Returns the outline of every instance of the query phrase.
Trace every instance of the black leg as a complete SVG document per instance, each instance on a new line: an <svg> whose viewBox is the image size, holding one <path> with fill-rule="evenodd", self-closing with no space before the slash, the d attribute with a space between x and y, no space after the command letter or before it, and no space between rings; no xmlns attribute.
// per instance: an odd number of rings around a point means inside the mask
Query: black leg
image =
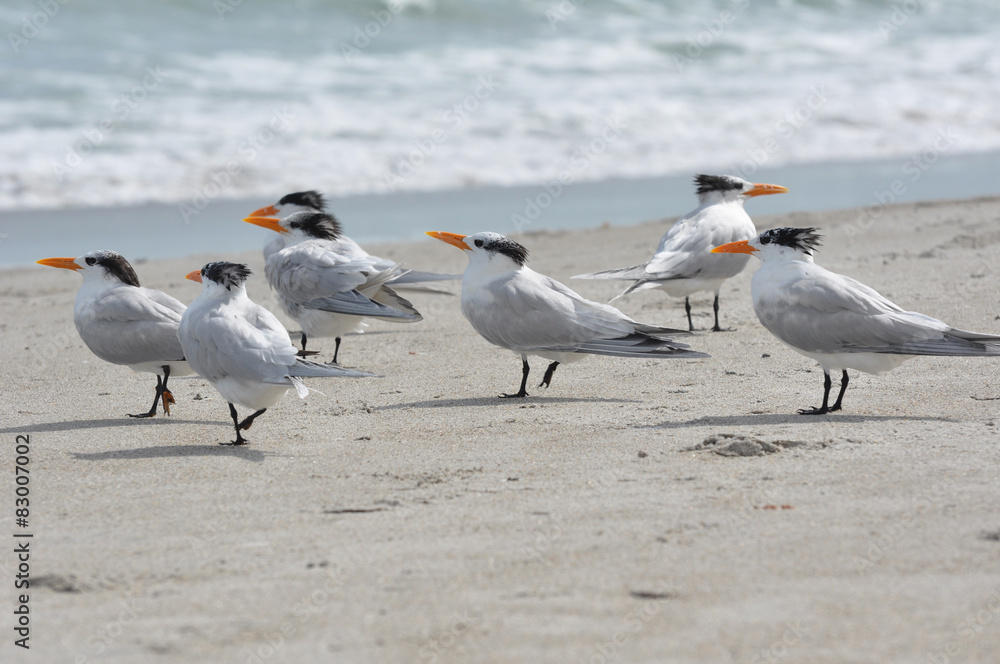
<svg viewBox="0 0 1000 664"><path fill-rule="evenodd" d="M688 296L685 299L685 309L689 325L689 331L694 331L694 328L691 316L691 307Z"/></svg>
<svg viewBox="0 0 1000 664"><path fill-rule="evenodd" d="M715 321L712 330L715 331L723 331L719 324L719 296L716 292L713 305Z"/></svg>
<svg viewBox="0 0 1000 664"><path fill-rule="evenodd" d="M175 404L175 400L167 385L170 373L170 365L163 365L164 374L161 391L162 403L164 412L166 415L170 415L170 405Z"/></svg>
<svg viewBox="0 0 1000 664"><path fill-rule="evenodd" d="M545 386L547 389L550 385L550 383L555 370L560 363L558 361L554 361L549 364L546 370L542 381L539 385L539 387Z"/></svg>
<svg viewBox="0 0 1000 664"><path fill-rule="evenodd" d="M805 415L821 415L826 414L831 411L828 407L828 399L832 384L831 378L829 372L824 369L824 394L821 408L803 409L799 409L797 413Z"/></svg>
<svg viewBox="0 0 1000 664"><path fill-rule="evenodd" d="M302 347L300 351L296 354L301 357L305 357L318 354L318 351L306 351L307 340L307 336L304 330L301 334L301 345Z"/></svg>
<svg viewBox="0 0 1000 664"><path fill-rule="evenodd" d="M845 368L842 373L841 386L838 396L834 404L830 409L831 412L841 410L842 399L849 383L849 378L847 370Z"/></svg>
<svg viewBox="0 0 1000 664"><path fill-rule="evenodd" d="M510 394L504 393L499 396L502 398L521 398L529 396L526 390L526 383L530 370L528 362L525 355L522 355L522 370L523 374L519 392L515 394Z"/></svg>
<svg viewBox="0 0 1000 664"><path fill-rule="evenodd" d="M339 349L341 345L341 341L342 341L341 337L335 337L335 351L331 364L338 364Z"/></svg>
<svg viewBox="0 0 1000 664"><path fill-rule="evenodd" d="M238 418L237 412L233 404L229 403L230 414L234 423L236 434L236 440L226 443L219 443L222 445L231 445L238 446L247 444L248 441L241 436L241 427Z"/></svg>
<svg viewBox="0 0 1000 664"><path fill-rule="evenodd" d="M157 407L162 396L165 413L169 415L169 404L174 403L174 399L172 395L166 388L166 380L169 376L169 365L163 367L166 376L162 378L157 374L157 384L153 403L151 408L148 412L139 414L127 414L130 418L154 418L157 412Z"/></svg>
<svg viewBox="0 0 1000 664"><path fill-rule="evenodd" d="M243 420L238 426L238 430L248 430L252 425L255 418L263 414L267 409L260 409L254 413Z"/></svg>

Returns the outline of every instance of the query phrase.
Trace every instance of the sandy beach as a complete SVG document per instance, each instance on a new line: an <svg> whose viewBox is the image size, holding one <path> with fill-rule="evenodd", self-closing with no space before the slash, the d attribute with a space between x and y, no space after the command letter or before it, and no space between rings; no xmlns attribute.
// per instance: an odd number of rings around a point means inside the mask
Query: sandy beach
<svg viewBox="0 0 1000 664"><path fill-rule="evenodd" d="M38 266L0 271L0 432L6 453L0 459L5 550L14 548L13 532L31 532L31 591L14 590L15 555L0 556L3 660L46 662L758 662L995 662L1000 648L1000 365L996 359L917 358L882 376L853 373L842 413L815 419L794 414L822 397L822 371L761 328L750 303L751 268L722 287L722 333L699 332L688 342L711 360L651 361L595 357L559 369L549 389L537 388L545 361L535 360L527 400L502 401L495 395L518 388L520 359L482 340L462 317L457 297L413 295L426 320L415 325L374 322L366 334L344 339L341 363L380 374L380 378L310 380L318 392L301 401L290 393L253 425L245 448L219 446L233 435L225 401L200 378L172 380L173 416L136 421L124 414L148 409L155 379L97 360L82 343L71 320L79 276ZM757 226L816 226L825 237L816 262L872 286L899 304L969 330L1000 334L1000 197L757 217ZM530 266L601 302L617 293L618 283L568 280L569 275L645 261L670 221L623 227L535 232L514 236L531 250ZM211 258L246 261L255 272L247 290L257 302L271 303L259 251L149 261L134 265L142 282L190 303L200 288L182 277ZM430 239L366 247L416 268L461 272L467 262L460 251ZM616 303L639 321L683 328L683 302L647 291ZM14 449L20 436L30 439L30 527L15 527ZM30 652L14 647L17 595L30 593ZM711 326L711 295L693 297L696 327ZM332 339L309 346L332 356Z"/></svg>

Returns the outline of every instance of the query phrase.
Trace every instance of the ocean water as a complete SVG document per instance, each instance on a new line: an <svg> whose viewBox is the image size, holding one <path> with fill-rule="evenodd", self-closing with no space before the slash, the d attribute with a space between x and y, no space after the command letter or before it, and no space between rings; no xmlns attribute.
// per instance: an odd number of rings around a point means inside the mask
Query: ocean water
<svg viewBox="0 0 1000 664"><path fill-rule="evenodd" d="M530 0L360 0L355 2L251 0L179 0L149 3L102 0L9 0L0 9L6 52L0 60L0 211L162 203L197 211L229 199L273 199L289 191L312 188L340 196L586 182L619 178L688 177L699 170L753 175L776 168L836 161L893 160L924 170L943 157L1000 151L1000 4L992 0Z"/></svg>

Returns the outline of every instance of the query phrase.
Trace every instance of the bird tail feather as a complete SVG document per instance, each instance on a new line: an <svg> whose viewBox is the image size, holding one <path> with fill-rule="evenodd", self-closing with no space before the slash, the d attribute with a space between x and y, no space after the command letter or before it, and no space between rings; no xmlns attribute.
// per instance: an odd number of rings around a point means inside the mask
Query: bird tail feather
<svg viewBox="0 0 1000 664"><path fill-rule="evenodd" d="M317 363L299 358L289 371L288 374L292 379L294 384L299 377L373 377L376 375L368 372L348 369L334 365Z"/></svg>
<svg viewBox="0 0 1000 664"><path fill-rule="evenodd" d="M633 280L640 279L646 275L645 269L647 264L633 266L577 275L570 277L573 279L604 279L627 280Z"/></svg>

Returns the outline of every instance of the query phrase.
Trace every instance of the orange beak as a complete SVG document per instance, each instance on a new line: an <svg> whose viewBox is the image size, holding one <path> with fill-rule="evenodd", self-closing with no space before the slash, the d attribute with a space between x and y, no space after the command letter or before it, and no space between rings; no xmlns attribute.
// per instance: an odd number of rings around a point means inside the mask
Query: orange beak
<svg viewBox="0 0 1000 664"><path fill-rule="evenodd" d="M269 206L259 209L251 213L248 217L275 217L280 213L276 206L270 204Z"/></svg>
<svg viewBox="0 0 1000 664"><path fill-rule="evenodd" d="M783 186L770 184L761 184L755 183L752 188L743 195L752 197L754 196L775 194L782 193L788 193L789 190Z"/></svg>
<svg viewBox="0 0 1000 664"><path fill-rule="evenodd" d="M81 270L83 268L75 263L75 259L62 257L63 258L48 258L35 261L39 264L51 267L61 268L75 270Z"/></svg>
<svg viewBox="0 0 1000 664"><path fill-rule="evenodd" d="M185 275L185 279L191 280L202 284L202 279L201 274L199 270L195 270Z"/></svg>
<svg viewBox="0 0 1000 664"><path fill-rule="evenodd" d="M733 253L752 254L758 250L751 246L748 241L739 241L735 242L729 243L711 249L711 253Z"/></svg>
<svg viewBox="0 0 1000 664"><path fill-rule="evenodd" d="M427 235L456 247L467 251L471 251L471 249L464 241L465 235L463 235L447 232L432 231L424 233Z"/></svg>
<svg viewBox="0 0 1000 664"><path fill-rule="evenodd" d="M288 233L289 231L283 227L277 222L281 221L276 217L258 216L254 215L243 219L243 221L280 233Z"/></svg>

